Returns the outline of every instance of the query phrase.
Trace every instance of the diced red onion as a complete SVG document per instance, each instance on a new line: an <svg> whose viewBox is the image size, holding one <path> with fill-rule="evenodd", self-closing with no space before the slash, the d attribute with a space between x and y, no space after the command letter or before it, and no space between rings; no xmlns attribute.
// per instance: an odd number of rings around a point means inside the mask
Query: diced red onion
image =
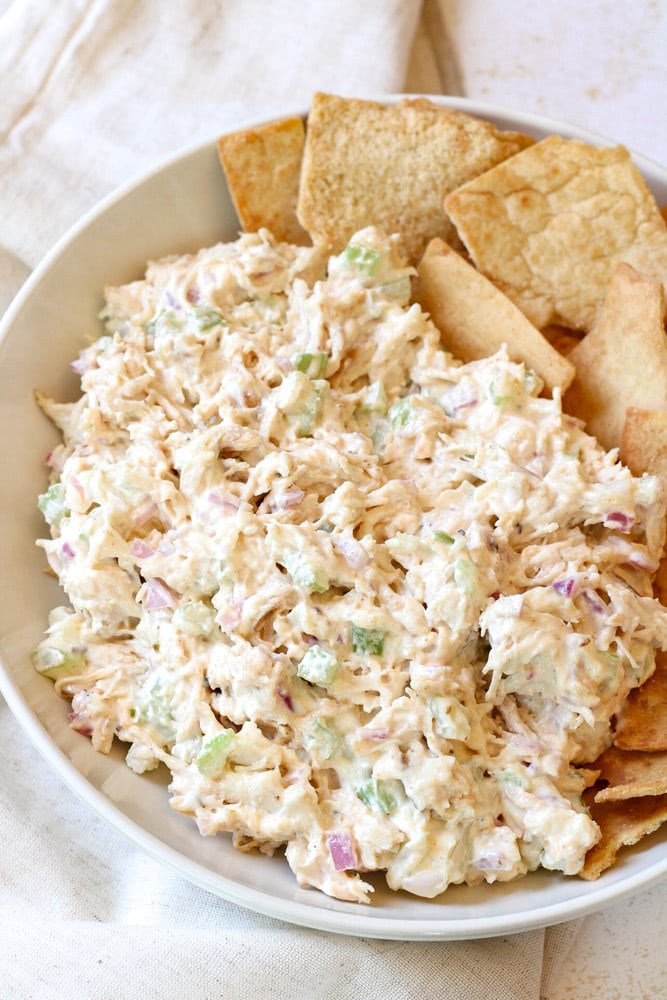
<svg viewBox="0 0 667 1000"><path fill-rule="evenodd" d="M91 736L93 731L91 721L85 713L72 712L68 714L68 720L71 728L83 735L89 737Z"/></svg>
<svg viewBox="0 0 667 1000"><path fill-rule="evenodd" d="M573 595L576 585L576 581L574 577L569 577L554 582L552 586L558 593L569 598Z"/></svg>
<svg viewBox="0 0 667 1000"><path fill-rule="evenodd" d="M462 410L476 406L478 402L478 398L470 398L459 403L457 403L453 406L453 410L455 414Z"/></svg>
<svg viewBox="0 0 667 1000"><path fill-rule="evenodd" d="M241 502L239 499L232 494L220 494L213 491L208 492L208 499L213 503L227 510L236 511L240 508Z"/></svg>
<svg viewBox="0 0 667 1000"><path fill-rule="evenodd" d="M356 868L358 864L353 843L349 834L334 833L327 836L327 844L334 867L336 871L343 871Z"/></svg>
<svg viewBox="0 0 667 1000"><path fill-rule="evenodd" d="M69 560L75 557L75 553L71 546L65 541L61 547L61 556L65 559Z"/></svg>
<svg viewBox="0 0 667 1000"><path fill-rule="evenodd" d="M200 298L199 291L196 287L190 286L187 290L185 296L188 302L192 304L197 304Z"/></svg>
<svg viewBox="0 0 667 1000"><path fill-rule="evenodd" d="M507 870L507 861L504 855L499 852L491 852L486 855L484 855L474 861L474 867L482 871L498 871Z"/></svg>
<svg viewBox="0 0 667 1000"><path fill-rule="evenodd" d="M149 610L156 610L175 606L176 602L176 596L174 592L166 583L159 578L152 578L145 583L143 590L142 605Z"/></svg>
<svg viewBox="0 0 667 1000"><path fill-rule="evenodd" d="M607 616L607 608L603 601L599 597L595 591L590 588L586 588L582 590L581 595L588 606L595 614Z"/></svg>
<svg viewBox="0 0 667 1000"><path fill-rule="evenodd" d="M304 633L303 638L306 645L310 646L314 645L318 643L317 637L306 633Z"/></svg>
<svg viewBox="0 0 667 1000"><path fill-rule="evenodd" d="M629 515L619 511L609 513L605 517L603 523L605 527L616 528L622 532L629 532L634 525L635 521L634 515Z"/></svg>
<svg viewBox="0 0 667 1000"><path fill-rule="evenodd" d="M364 738L375 741L381 741L387 739L390 735L390 730L386 727L380 727L378 728L364 728L360 731L363 734Z"/></svg>
<svg viewBox="0 0 667 1000"><path fill-rule="evenodd" d="M276 511L293 509L299 505L303 499L305 495L304 491L298 488L294 488L286 491L272 499L271 504L271 509Z"/></svg>
<svg viewBox="0 0 667 1000"><path fill-rule="evenodd" d="M133 523L138 526L145 524L153 516L157 513L158 509L157 504L151 500L149 502L137 508L133 515Z"/></svg>
<svg viewBox="0 0 667 1000"><path fill-rule="evenodd" d="M177 300L171 292L167 289L165 293L165 298L167 302L171 308L176 309L180 308L179 304Z"/></svg>
<svg viewBox="0 0 667 1000"><path fill-rule="evenodd" d="M82 484L75 475L70 475L68 478L68 485L71 485L78 493L81 498L84 498L85 492Z"/></svg>
<svg viewBox="0 0 667 1000"><path fill-rule="evenodd" d="M135 557L141 559L145 559L149 558L155 554L155 550L143 541L139 539L134 539L130 546L130 553Z"/></svg>
<svg viewBox="0 0 667 1000"><path fill-rule="evenodd" d="M651 573L655 573L658 568L658 563L650 558L648 555L640 551L634 551L630 556L628 562L635 568Z"/></svg>
<svg viewBox="0 0 667 1000"><path fill-rule="evenodd" d="M370 561L370 557L362 545L354 538L348 535L342 535L344 536L332 537L332 543L353 569L362 569L367 566Z"/></svg>
<svg viewBox="0 0 667 1000"><path fill-rule="evenodd" d="M241 600L222 608L218 613L215 618L216 623L220 625L222 629L235 628L240 623L241 619L244 600Z"/></svg>
<svg viewBox="0 0 667 1000"><path fill-rule="evenodd" d="M75 372L76 374L81 375L86 371L90 369L91 365L87 363L83 356L71 362L69 366L71 370Z"/></svg>
<svg viewBox="0 0 667 1000"><path fill-rule="evenodd" d="M276 692L278 696L290 711L294 712L294 705L291 697L288 691L287 691L282 685L278 687Z"/></svg>

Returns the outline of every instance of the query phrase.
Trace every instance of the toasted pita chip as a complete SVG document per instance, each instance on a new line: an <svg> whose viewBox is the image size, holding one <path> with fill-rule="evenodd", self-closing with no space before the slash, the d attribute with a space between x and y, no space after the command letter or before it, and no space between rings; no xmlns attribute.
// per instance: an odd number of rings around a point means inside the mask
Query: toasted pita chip
<svg viewBox="0 0 667 1000"><path fill-rule="evenodd" d="M615 801L649 795L653 796L667 794L667 751L648 753L636 751L624 751L612 745L595 761L595 767L599 768L599 780L606 785L595 792L595 802Z"/></svg>
<svg viewBox="0 0 667 1000"><path fill-rule="evenodd" d="M667 228L651 192L624 147L604 149L552 135L473 180L445 198L445 208L477 267L507 293L539 329L554 321L576 330L588 331L593 327L617 262L623 261L667 287Z"/></svg>
<svg viewBox="0 0 667 1000"><path fill-rule="evenodd" d="M446 347L456 356L466 362L489 356L506 343L511 360L522 362L537 373L551 390L555 385L566 389L576 374L573 365L558 353L512 302L441 239L431 241L419 265L418 299L440 330Z"/></svg>
<svg viewBox="0 0 667 1000"><path fill-rule="evenodd" d="M656 655L656 668L654 672L644 684L630 693L623 707L617 716L613 742L619 749L642 751L667 751L667 655L658 651Z"/></svg>
<svg viewBox="0 0 667 1000"><path fill-rule="evenodd" d="M667 410L652 411L636 407L629 407L626 412L626 417L621 437L620 452L621 461L630 468L634 475L641 476L644 472L667 477Z"/></svg>
<svg viewBox="0 0 667 1000"><path fill-rule="evenodd" d="M354 233L371 224L389 233L400 232L409 259L416 264L429 240L437 235L452 240L456 234L443 209L443 197L466 181L535 142L521 133L498 131L492 124L450 109L439 107L422 97L391 105L318 93L314 96L309 116L297 216L316 244L331 252L340 252Z"/></svg>
<svg viewBox="0 0 667 1000"><path fill-rule="evenodd" d="M309 237L297 220L296 207L305 133L303 121L297 116L253 129L245 130L222 136L217 143L219 157L227 180L233 202L244 230L252 233L266 227L278 240L300 244L309 244Z"/></svg>
<svg viewBox="0 0 667 1000"><path fill-rule="evenodd" d="M602 872L614 864L619 850L623 847L634 845L642 838L658 829L661 824L667 820L667 795L636 798L620 802L593 803L590 808L591 816L601 829L601 839L587 854L583 868L579 873L580 877L586 880L597 880Z"/></svg>
<svg viewBox="0 0 667 1000"><path fill-rule="evenodd" d="M606 449L620 446L627 408L640 406L652 410L667 409L667 341L662 324L663 304L662 288L656 281L639 274L629 265L622 263L617 265L598 320L593 330L571 351L568 358L575 366L578 375L563 400L564 410L585 421L587 431L595 435Z"/></svg>

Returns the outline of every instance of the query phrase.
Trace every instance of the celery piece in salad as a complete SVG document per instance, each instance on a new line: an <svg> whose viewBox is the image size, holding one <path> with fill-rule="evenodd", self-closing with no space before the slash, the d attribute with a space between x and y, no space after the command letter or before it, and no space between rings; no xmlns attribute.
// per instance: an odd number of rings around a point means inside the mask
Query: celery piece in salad
<svg viewBox="0 0 667 1000"><path fill-rule="evenodd" d="M403 397L391 406L388 412L388 417L393 427L403 427L407 425L414 414L413 406L410 397Z"/></svg>
<svg viewBox="0 0 667 1000"><path fill-rule="evenodd" d="M295 584L311 592L322 593L329 589L329 579L327 575L322 569L311 566L299 552L287 552L279 561L287 570Z"/></svg>
<svg viewBox="0 0 667 1000"><path fill-rule="evenodd" d="M211 307L196 307L191 311L197 326L201 332L205 332L216 327L221 325L226 326L227 322L219 311Z"/></svg>
<svg viewBox="0 0 667 1000"><path fill-rule="evenodd" d="M69 513L66 503L66 493L64 484L61 482L51 484L46 492L38 496L38 506L46 522L51 526L56 524L65 516Z"/></svg>
<svg viewBox="0 0 667 1000"><path fill-rule="evenodd" d="M40 674L53 680L57 680L61 677L77 674L82 670L85 660L82 652L75 650L63 650L44 641L33 650L32 657L33 666Z"/></svg>
<svg viewBox="0 0 667 1000"><path fill-rule="evenodd" d="M210 740L206 742L195 758L196 765L201 774L209 778L216 779L220 777L224 771L227 758L237 733L230 729L224 729Z"/></svg>
<svg viewBox="0 0 667 1000"><path fill-rule="evenodd" d="M391 813L396 807L396 801L387 784L383 780L372 777L357 788L356 793L357 797L366 805L372 809L376 809L385 814Z"/></svg>
<svg viewBox="0 0 667 1000"><path fill-rule="evenodd" d="M174 610L173 621L178 629L190 635L201 637L208 637L213 630L215 623L215 612L201 601L191 601L181 605Z"/></svg>
<svg viewBox="0 0 667 1000"><path fill-rule="evenodd" d="M340 668L340 664L333 652L321 646L312 646L305 653L297 668L298 676L311 683L326 687L333 682Z"/></svg>
<svg viewBox="0 0 667 1000"><path fill-rule="evenodd" d="M350 243L343 252L342 257L344 264L365 276L372 277L376 274L379 266L385 256L385 252L376 250L362 245L357 245Z"/></svg>
<svg viewBox="0 0 667 1000"><path fill-rule="evenodd" d="M479 571L476 565L468 559L462 557L457 559L454 565L454 581L458 589L470 597L474 596L479 587L480 583Z"/></svg>
<svg viewBox="0 0 667 1000"><path fill-rule="evenodd" d="M359 407L361 413L385 413L387 406L387 396L382 381L377 381L370 384L366 389L364 395L364 403Z"/></svg>
<svg viewBox="0 0 667 1000"><path fill-rule="evenodd" d="M312 757L318 757L324 760L329 760L335 756L340 744L340 735L336 728L330 720L316 718L303 737L304 747Z"/></svg>
<svg viewBox="0 0 667 1000"><path fill-rule="evenodd" d="M455 539L450 535L443 531L439 530L435 530L433 534L435 539L439 541L443 542L449 545L453 545L455 543Z"/></svg>
<svg viewBox="0 0 667 1000"><path fill-rule="evenodd" d="M326 368L328 361L328 355L324 352L311 353L305 352L295 354L292 358L292 363L295 369L307 375L308 377L317 379L321 376Z"/></svg>
<svg viewBox="0 0 667 1000"><path fill-rule="evenodd" d="M353 652L363 655L364 654L382 656L384 649L384 643L386 634L384 630L378 629L367 629L352 623L350 625L350 633Z"/></svg>

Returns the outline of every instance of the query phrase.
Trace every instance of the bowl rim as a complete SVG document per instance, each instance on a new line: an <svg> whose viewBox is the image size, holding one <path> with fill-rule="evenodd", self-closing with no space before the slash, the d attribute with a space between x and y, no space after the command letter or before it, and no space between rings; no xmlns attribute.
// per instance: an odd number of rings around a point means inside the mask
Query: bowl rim
<svg viewBox="0 0 667 1000"><path fill-rule="evenodd" d="M0 692L29 740L68 787L103 819L136 846L195 885L247 909L298 926L345 935L406 941L469 940L518 933L581 917L616 902L667 877L667 844L664 858L608 884L597 885L576 899L568 899L514 913L486 916L478 912L469 919L407 918L397 910L395 917L372 916L372 908L358 907L353 914L311 906L306 902L286 900L214 872L164 842L122 812L105 794L91 783L49 735L38 715L29 705L3 662L0 652ZM0 348L25 303L58 258L88 226L153 177L194 156L214 149L219 134L191 143L160 159L118 186L88 210L54 242L20 288L0 320ZM424 94L392 94L363 98L389 104L421 96L439 105L479 117L512 122L501 127L560 134L595 145L620 145L616 141L600 133L536 113L467 98ZM253 128L291 115L306 116L309 110L301 105L274 112L253 114L233 125L234 130ZM629 150L641 172L662 175L667 186L667 169L642 154Z"/></svg>

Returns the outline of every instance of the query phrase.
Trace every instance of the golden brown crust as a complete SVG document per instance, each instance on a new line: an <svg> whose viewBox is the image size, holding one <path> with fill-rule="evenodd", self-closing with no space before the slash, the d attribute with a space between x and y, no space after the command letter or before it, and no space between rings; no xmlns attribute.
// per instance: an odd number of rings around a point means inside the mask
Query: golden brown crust
<svg viewBox="0 0 667 1000"><path fill-rule="evenodd" d="M392 105L319 93L314 96L308 122L297 217L315 242L331 253L340 251L354 233L371 224L389 233L400 232L409 259L416 264L429 240L436 236L452 240L456 234L443 209L443 197L467 180L530 145L534 140L519 133L498 131L492 124L440 106L420 97Z"/></svg>
<svg viewBox="0 0 667 1000"><path fill-rule="evenodd" d="M292 117L254 129L244 130L223 136L217 142L219 156L236 210L244 230L252 233L266 227L280 241L302 244L311 242L296 218L296 208L305 134L302 118Z"/></svg>
<svg viewBox="0 0 667 1000"><path fill-rule="evenodd" d="M667 821L667 795L647 796L619 802L593 803L590 808L592 817L599 825L601 832L601 839L587 854L584 865L579 874L584 880L597 880L602 872L614 864L619 850L623 847L634 845L645 836L655 831L663 822Z"/></svg>
<svg viewBox="0 0 667 1000"><path fill-rule="evenodd" d="M489 356L506 344L511 359L523 363L538 374L550 389L559 386L565 390L576 374L573 365L557 352L511 301L442 240L436 239L430 243L419 266L418 299L440 330L446 347L456 356L466 362Z"/></svg>
<svg viewBox="0 0 667 1000"><path fill-rule="evenodd" d="M628 407L637 406L657 410L667 408L667 345L662 320L664 305L660 283L640 274L627 264L618 263L594 329L567 355L577 370L576 378L564 398L564 410L585 421L587 431L595 435L606 449L620 446Z"/></svg>
<svg viewBox="0 0 667 1000"><path fill-rule="evenodd" d="M591 330L618 261L623 261L667 287L667 228L653 196L624 147L600 148L552 135L464 185L445 199L445 207L477 267L503 289L539 328L557 322L575 330Z"/></svg>

